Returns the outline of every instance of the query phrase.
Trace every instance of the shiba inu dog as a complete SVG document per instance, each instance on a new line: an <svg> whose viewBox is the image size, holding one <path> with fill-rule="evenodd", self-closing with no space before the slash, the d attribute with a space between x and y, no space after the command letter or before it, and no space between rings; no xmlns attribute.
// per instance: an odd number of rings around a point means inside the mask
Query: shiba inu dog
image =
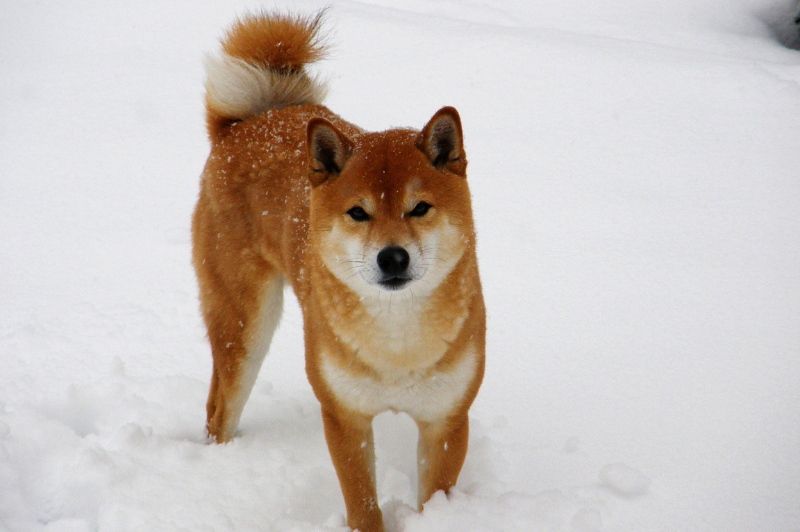
<svg viewBox="0 0 800 532"><path fill-rule="evenodd" d="M408 413L418 424L419 507L438 490L449 490L456 482L467 452L469 408L484 376L485 314L475 250L476 245L460 119L454 108L441 108L420 131L406 128L370 133L342 119L321 104L325 87L304 68L326 51L319 36L320 18L257 13L238 20L222 41L222 53L207 60L206 105L211 151L204 170L192 227L194 265L200 287L200 302L213 354L213 370L207 407L208 436L221 443L231 440L280 318L284 285L291 285L303 311L307 376L321 405L325 436L346 502L348 526L367 532L384 530L377 499L371 422L375 415L388 410Z"/></svg>

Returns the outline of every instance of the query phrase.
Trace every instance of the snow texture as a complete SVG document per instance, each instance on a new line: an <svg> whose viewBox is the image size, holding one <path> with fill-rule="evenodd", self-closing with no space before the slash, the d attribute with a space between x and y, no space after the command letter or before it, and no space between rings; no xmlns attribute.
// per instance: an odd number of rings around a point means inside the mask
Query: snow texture
<svg viewBox="0 0 800 532"><path fill-rule="evenodd" d="M610 488L623 495L632 496L642 495L646 493L652 481L653 480L643 474L639 471L622 463L614 463L606 466L601 469L599 473L599 477L602 483Z"/></svg>
<svg viewBox="0 0 800 532"><path fill-rule="evenodd" d="M339 1L328 12L333 54L314 71L330 81L329 107L362 127L422 126L442 105L455 105L463 120L488 317L487 377L472 411L470 448L462 476L451 496L436 495L419 515L415 510L415 427L405 415L384 414L376 420L377 482L389 532L472 531L799 531L800 518L800 53L784 45L796 43L794 0L496 0ZM344 531L344 504L325 444L319 408L304 375L301 316L292 295L233 442L210 446L202 430L211 359L197 305L197 290L190 262L189 221L208 148L203 121L203 56L217 51L217 39L237 14L260 5L249 1L81 2L5 2L0 9L0 512L0 532L185 531ZM286 3L288 10L311 12L323 3L309 0Z"/></svg>

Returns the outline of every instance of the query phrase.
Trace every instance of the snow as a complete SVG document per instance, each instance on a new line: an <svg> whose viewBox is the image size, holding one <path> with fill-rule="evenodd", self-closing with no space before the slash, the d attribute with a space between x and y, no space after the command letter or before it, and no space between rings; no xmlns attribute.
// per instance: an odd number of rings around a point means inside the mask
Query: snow
<svg viewBox="0 0 800 532"><path fill-rule="evenodd" d="M416 514L415 428L406 415L384 414L375 421L381 505L390 531L800 531L800 275L800 54L781 45L795 41L790 22L798 6L791 0L681 0L437 1L341 0L328 14L335 51L317 70L330 80L329 107L366 129L422 125L443 105L455 105L463 120L489 325L487 375L471 415L470 451L457 487L449 498L439 494ZM325 445L318 405L304 376L301 316L292 296L232 443L208 445L203 430L211 358L197 307L197 291L190 263L189 221L208 148L202 116L202 59L236 14L258 5L244 0L208 2L109 3L89 0L69 3L6 2L0 12L0 351L0 530L62 532L111 531L344 530L344 505ZM307 0L286 7L309 12L323 4Z"/></svg>
<svg viewBox="0 0 800 532"><path fill-rule="evenodd" d="M635 496L642 495L646 493L653 479L651 479L635 469L630 467L623 463L615 463L607 465L601 469L598 476L602 484L610 488L623 495L630 496Z"/></svg>

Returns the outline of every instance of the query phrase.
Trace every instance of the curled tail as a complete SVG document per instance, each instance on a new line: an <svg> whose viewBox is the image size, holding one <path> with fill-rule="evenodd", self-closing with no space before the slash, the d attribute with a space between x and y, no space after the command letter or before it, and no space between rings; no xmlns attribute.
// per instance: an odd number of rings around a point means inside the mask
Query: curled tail
<svg viewBox="0 0 800 532"><path fill-rule="evenodd" d="M324 83L306 73L305 65L324 57L326 48L319 35L323 11L313 16L309 17L264 13L247 15L237 20L222 40L222 53L218 56L209 56L206 60L206 104L208 132L213 140L232 124L257 115L271 108L298 104L321 103L327 91Z"/></svg>

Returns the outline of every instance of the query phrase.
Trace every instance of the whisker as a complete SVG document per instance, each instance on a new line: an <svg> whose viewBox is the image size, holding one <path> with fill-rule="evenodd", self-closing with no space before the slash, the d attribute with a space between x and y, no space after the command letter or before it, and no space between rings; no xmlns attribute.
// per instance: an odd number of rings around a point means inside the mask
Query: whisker
<svg viewBox="0 0 800 532"><path fill-rule="evenodd" d="M341 272L343 274L348 273L354 270L359 271L359 267L356 265L357 266L353 266L340 270L340 274Z"/></svg>
<svg viewBox="0 0 800 532"><path fill-rule="evenodd" d="M347 277L346 276L346 280L349 280L354 277L360 273L360 270L355 270L352 274Z"/></svg>

